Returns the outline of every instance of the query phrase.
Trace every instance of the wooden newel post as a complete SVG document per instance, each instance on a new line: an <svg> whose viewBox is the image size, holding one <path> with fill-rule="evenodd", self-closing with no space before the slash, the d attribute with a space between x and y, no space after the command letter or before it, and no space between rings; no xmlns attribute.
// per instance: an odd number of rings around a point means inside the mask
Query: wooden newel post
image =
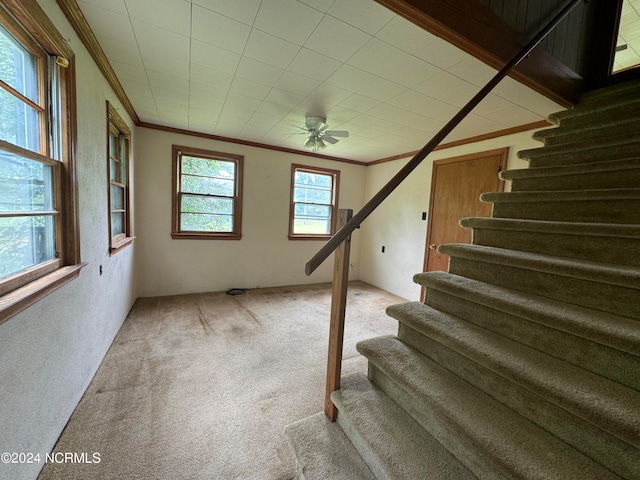
<svg viewBox="0 0 640 480"><path fill-rule="evenodd" d="M340 388L340 383L346 303L348 280L351 235L341 243L335 251L331 312L329 341L324 412L332 423L336 420L338 412L330 397L332 393ZM340 209L338 213L338 228L342 227L352 218L353 210L347 209Z"/></svg>

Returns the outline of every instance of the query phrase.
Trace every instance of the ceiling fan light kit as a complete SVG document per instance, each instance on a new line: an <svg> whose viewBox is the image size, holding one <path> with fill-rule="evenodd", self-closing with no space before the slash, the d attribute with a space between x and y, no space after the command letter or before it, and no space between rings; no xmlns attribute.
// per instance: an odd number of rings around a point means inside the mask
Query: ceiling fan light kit
<svg viewBox="0 0 640 480"><path fill-rule="evenodd" d="M336 137L341 137L345 138L349 136L348 131L333 131L327 130L326 118L319 116L307 116L305 119L305 128L308 134L308 137L304 143L305 148L314 152L327 147L326 142L330 144L335 144L339 141Z"/></svg>

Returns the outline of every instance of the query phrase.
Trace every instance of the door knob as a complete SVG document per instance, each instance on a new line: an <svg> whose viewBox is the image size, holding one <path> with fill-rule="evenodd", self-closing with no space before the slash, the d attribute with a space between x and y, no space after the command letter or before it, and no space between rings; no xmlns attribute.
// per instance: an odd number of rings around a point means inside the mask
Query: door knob
<svg viewBox="0 0 640 480"><path fill-rule="evenodd" d="M429 247L430 250L435 250L437 248L435 244L430 244Z"/></svg>

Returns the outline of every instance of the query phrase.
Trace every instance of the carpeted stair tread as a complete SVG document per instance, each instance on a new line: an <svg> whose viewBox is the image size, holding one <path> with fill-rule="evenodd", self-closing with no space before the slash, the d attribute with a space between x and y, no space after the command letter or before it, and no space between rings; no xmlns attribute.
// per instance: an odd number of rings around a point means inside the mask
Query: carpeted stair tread
<svg viewBox="0 0 640 480"><path fill-rule="evenodd" d="M621 98L630 99L637 98L640 93L640 83L634 79L629 81L623 82L611 85L586 92L581 95L579 103L583 105L587 105L591 104L595 101L604 100L608 103L612 101L613 98Z"/></svg>
<svg viewBox="0 0 640 480"><path fill-rule="evenodd" d="M541 396L568 411L636 447L640 447L640 417L634 413L640 411L640 393L629 388L521 344L437 310L420 302L411 302L387 307L387 313L402 323L514 383ZM608 396L608 401L604 404L593 400Z"/></svg>
<svg viewBox="0 0 640 480"><path fill-rule="evenodd" d="M392 397L442 444L462 461L478 478L491 479L514 479L565 480L570 478L611 479L620 477L591 460L557 438L434 362L404 344L394 337L386 336L360 342L357 347L373 366L392 380L399 392L391 392Z"/></svg>
<svg viewBox="0 0 640 480"><path fill-rule="evenodd" d="M483 262L490 262L497 265L512 266L540 272L545 272L561 276L626 287L640 290L640 272L637 268L583 260L567 259L546 255L484 246L464 244L447 244L439 246L439 252L448 255L463 258L476 259Z"/></svg>
<svg viewBox="0 0 640 480"><path fill-rule="evenodd" d="M332 401L339 410L338 423L378 479L470 480L477 478L423 428L382 391L370 382L365 374L353 374L341 378L341 388L332 394Z"/></svg>
<svg viewBox="0 0 640 480"><path fill-rule="evenodd" d="M532 136L533 139L543 142L546 146L561 145L570 143L575 146L579 142L614 136L622 134L630 134L637 132L640 121L640 109L637 114L633 116L628 115L623 117L618 116L612 118L605 122L602 121L593 123L590 122L577 125L565 125L553 128L538 130Z"/></svg>
<svg viewBox="0 0 640 480"><path fill-rule="evenodd" d="M613 237L628 238L640 241L640 225L636 224L620 224L598 223L572 222L557 222L534 220L484 217L467 217L460 220L460 225L466 228L487 228L501 230L535 231L541 233L559 233L568 235Z"/></svg>
<svg viewBox="0 0 640 480"><path fill-rule="evenodd" d="M506 170L500 172L499 177L503 180L513 181L511 191L534 190L542 191L555 190L595 189L608 188L633 188L640 184L640 157L621 159L602 162L585 163L574 165L560 165L556 166Z"/></svg>
<svg viewBox="0 0 640 480"><path fill-rule="evenodd" d="M542 201L551 202L569 202L615 200L636 200L640 199L640 188L620 188L616 189L574 190L561 191L517 192L489 192L481 194L481 201L494 203L501 202L521 202L538 203Z"/></svg>
<svg viewBox="0 0 640 480"><path fill-rule="evenodd" d="M608 102L602 102L599 104L579 104L570 109L552 113L548 117L548 121L556 125L563 126L574 126L583 125L589 123L594 123L594 119L605 122L624 115L629 115L630 109L640 110L640 94L631 98L628 96L611 97Z"/></svg>
<svg viewBox="0 0 640 480"><path fill-rule="evenodd" d="M615 160L637 156L640 139L640 131L633 134L627 134L586 141L576 145L569 145L546 146L530 149L520 150L517 155L521 159L529 161L530 167L535 167L553 165L567 165L583 163L590 163L598 161Z"/></svg>
<svg viewBox="0 0 640 480"><path fill-rule="evenodd" d="M640 224L640 188L619 188L615 189L535 191L501 192L484 193L480 197L481 201L493 203L492 216L497 217L519 218L537 220L609 223Z"/></svg>
<svg viewBox="0 0 640 480"><path fill-rule="evenodd" d="M344 433L337 424L330 422L323 412L291 424L285 428L285 432L295 453L299 480L376 480L374 476Z"/></svg>
<svg viewBox="0 0 640 480"><path fill-rule="evenodd" d="M468 217L460 220L460 226L473 229L473 244L500 248L504 248L564 257L640 267L640 225L549 221L506 218Z"/></svg>
<svg viewBox="0 0 640 480"><path fill-rule="evenodd" d="M427 288L442 291L456 297L468 299L475 303L518 316L532 322L540 323L547 326L635 356L640 357L640 324L635 320L543 297L445 272L426 272L414 275L414 281Z"/></svg>

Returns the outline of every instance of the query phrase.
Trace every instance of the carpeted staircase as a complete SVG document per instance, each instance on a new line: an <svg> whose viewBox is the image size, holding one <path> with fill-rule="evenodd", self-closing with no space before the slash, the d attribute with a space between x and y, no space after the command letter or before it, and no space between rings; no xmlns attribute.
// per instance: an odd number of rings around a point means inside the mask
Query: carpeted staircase
<svg viewBox="0 0 640 480"><path fill-rule="evenodd" d="M439 251L450 256L449 271L415 274L414 281L426 287L426 300L391 306L386 312L399 321L398 335L360 341L357 350L369 360L369 374L343 377L342 388L331 396L339 411L337 426L319 414L286 427L297 457L299 478L314 479L530 479L551 480L640 479L640 82L636 81L585 94L577 106L549 117L558 127L537 132L533 137L545 143L543 147L519 152L531 168L501 172L502 178L512 182L512 192L484 194L481 200L494 203L492 218L465 218L460 224L473 230L473 245L443 245Z"/></svg>

